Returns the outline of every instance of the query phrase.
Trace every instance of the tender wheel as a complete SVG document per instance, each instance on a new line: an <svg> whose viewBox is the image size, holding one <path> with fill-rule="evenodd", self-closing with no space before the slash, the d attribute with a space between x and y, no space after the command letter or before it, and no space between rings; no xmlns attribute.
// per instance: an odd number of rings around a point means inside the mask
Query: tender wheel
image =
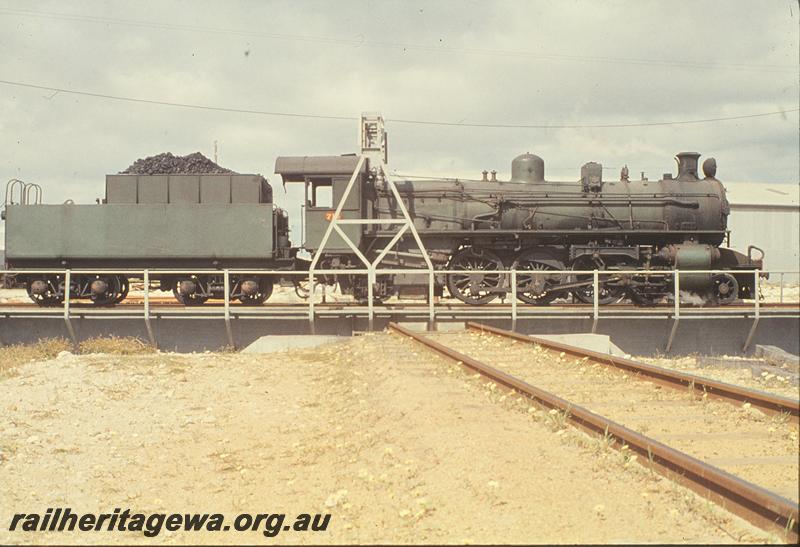
<svg viewBox="0 0 800 547"><path fill-rule="evenodd" d="M89 289L89 297L94 305L99 306L113 305L118 303L124 299L127 294L129 287L128 279L123 276L103 276L97 275L95 278L88 281Z"/></svg>
<svg viewBox="0 0 800 547"><path fill-rule="evenodd" d="M735 301L738 297L739 289L739 285L735 277L730 274L725 273L714 275L712 279L712 287L711 292L713 301L719 305L726 305Z"/></svg>
<svg viewBox="0 0 800 547"><path fill-rule="evenodd" d="M560 261L536 251L531 250L521 253L514 263L513 268L518 270L516 278L518 299L529 304L538 305L547 305L560 296L559 291L555 287L560 284L562 278L558 275L548 275L540 272L551 270L563 270L564 266ZM524 273L529 271L537 273Z"/></svg>
<svg viewBox="0 0 800 547"><path fill-rule="evenodd" d="M62 304L64 299L64 294L57 289L57 282L52 279L44 278L34 278L29 280L26 285L27 294L32 301L43 307L54 306Z"/></svg>
<svg viewBox="0 0 800 547"><path fill-rule="evenodd" d="M451 295L467 304L476 305L485 304L497 298L501 293L500 289L503 281L503 275L499 273L493 273L504 269L501 259L489 250L472 247L468 247L458 251L451 259L447 269L462 270L468 270L475 273L466 273L448 274L447 279L447 286Z"/></svg>
<svg viewBox="0 0 800 547"><path fill-rule="evenodd" d="M173 288L173 293L176 299L181 303L187 306L196 306L203 305L209 299L209 295L202 294L200 291L200 281L195 277L185 278L177 280Z"/></svg>
<svg viewBox="0 0 800 547"><path fill-rule="evenodd" d="M115 299L113 303L117 304L124 300L127 296L130 288L130 284L128 278L124 276L118 276L120 290Z"/></svg>
<svg viewBox="0 0 800 547"><path fill-rule="evenodd" d="M602 281L600 276L598 286L599 290L598 301L599 305L606 305L616 303L623 299L625 295L625 291L620 288L610 286ZM572 270L606 270L605 264L600 261L587 256L581 256L572 265ZM594 289L593 284L572 289L572 293L577 300L586 304L594 304ZM594 276L590 274L580 274L573 277L579 282L592 281Z"/></svg>
<svg viewBox="0 0 800 547"><path fill-rule="evenodd" d="M257 278L248 278L242 279L239 285L240 290L239 294L233 295L244 305L255 306L263 304L269 298L273 292L273 283L270 278L264 276Z"/></svg>

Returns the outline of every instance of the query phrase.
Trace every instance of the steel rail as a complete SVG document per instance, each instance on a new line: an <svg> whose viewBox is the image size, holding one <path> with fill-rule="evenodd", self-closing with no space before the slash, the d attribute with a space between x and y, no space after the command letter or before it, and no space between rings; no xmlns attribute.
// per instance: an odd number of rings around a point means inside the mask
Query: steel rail
<svg viewBox="0 0 800 547"><path fill-rule="evenodd" d="M436 305L436 319L440 321L466 321L511 320L513 329L514 318L507 308ZM103 317L111 318L138 313L140 320L145 317L143 300L110 306L98 306L85 302L70 302L70 315L79 318ZM187 313L224 317L224 304L222 300L199 306L186 306L178 302L150 301L150 311L154 319L185 317ZM228 310L231 317L253 316L267 319L288 314L298 314L308 318L308 305L301 303L269 304L258 306L245 306L232 301ZM592 308L537 308L525 306L517 309L516 320L576 320L593 321ZM32 303L11 302L0 304L0 317L10 319L18 317L35 318L46 318L64 314L62 306L42 307ZM374 318L392 318L399 321L415 319L429 320L429 305L414 306L374 305L373 313ZM315 305L315 316L320 317L325 316L356 317L369 316L368 305L353 302L329 303ZM709 320L752 319L752 311L717 309L686 310L680 315L683 321ZM618 310L602 316L602 320L625 320L668 321L672 316L669 310L643 310ZM761 317L763 321L779 319L798 319L800 312L762 307Z"/></svg>
<svg viewBox="0 0 800 547"><path fill-rule="evenodd" d="M770 414L785 414L800 422L800 401L789 398L749 389L715 380L671 370L640 362L537 337L520 334L515 332L475 322L467 322L467 328L490 333L500 336L539 345L553 350L579 357L588 357L599 364L620 369L660 385L673 388L689 388L701 394L708 394L708 397L740 404L748 403L753 407Z"/></svg>
<svg viewBox="0 0 800 547"><path fill-rule="evenodd" d="M641 434L517 378L395 323L390 323L390 328L422 344L438 353L480 373L497 383L517 391L543 406L563 412L568 422L576 427L601 436L612 435L612 447L621 451L625 445L633 452L644 457L654 471L691 489L701 496L763 529L786 533L790 541L797 542L800 537L798 529L798 505L794 502Z"/></svg>
<svg viewBox="0 0 800 547"><path fill-rule="evenodd" d="M557 303L546 306L538 306L517 302L518 308L543 315L553 312L570 311L592 312L593 304L571 303ZM610 312L650 312L674 315L674 305L670 303L643 307L630 304L602 304L601 309ZM682 313L710 313L723 311L730 315L738 313L742 310L748 313L753 314L753 304L734 303L715 307L681 307ZM454 301L436 303L437 310L484 310L507 311L511 303L489 303L476 306ZM380 309L391 311L395 310L416 309L427 310L427 304L416 302L389 302L381 303ZM767 302L760 305L761 311L781 310L800 311L800 302ZM172 296L150 296L149 300L152 305L184 306ZM121 302L112 306L118 308L128 306L142 305L145 299L143 291L143 295L129 295ZM336 302L316 303L317 307L333 306L354 307L362 305L352 300L341 300ZM43 308L30 301L26 294L25 301L8 302L1 305L7 307ZM261 306L284 306L307 307L306 301L298 299L294 302L285 302L275 303L269 300ZM106 307L78 300L72 303L73 307L100 308ZM222 305L222 298L209 300L203 307L210 307ZM61 309L54 306L49 309ZM3 294L0 288L0 297Z"/></svg>

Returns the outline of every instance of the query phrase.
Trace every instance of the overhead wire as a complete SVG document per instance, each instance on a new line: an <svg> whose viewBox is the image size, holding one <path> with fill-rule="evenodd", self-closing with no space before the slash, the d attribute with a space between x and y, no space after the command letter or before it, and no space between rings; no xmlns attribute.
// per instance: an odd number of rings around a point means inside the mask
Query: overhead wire
<svg viewBox="0 0 800 547"><path fill-rule="evenodd" d="M224 112L247 114L315 119L342 120L351 121L359 119L357 117L349 116L321 115L267 111L247 109L190 104L159 100L144 99L91 92L12 81L0 80L0 84L27 88L51 91L68 94L120 101L149 104L154 105Z"/></svg>
<svg viewBox="0 0 800 547"><path fill-rule="evenodd" d="M599 129L668 126L708 123L749 119L780 115L784 116L788 113L800 111L800 107L768 112L711 118L664 121L622 123L549 123L527 124L460 122L396 118L386 117L387 121L397 124L455 127L509 129ZM7 80L0 80L0 85L4 85L111 100L190 109L266 116L345 121L358 121L359 117L322 114L270 111L251 109L202 105L161 100L147 99L93 92Z"/></svg>

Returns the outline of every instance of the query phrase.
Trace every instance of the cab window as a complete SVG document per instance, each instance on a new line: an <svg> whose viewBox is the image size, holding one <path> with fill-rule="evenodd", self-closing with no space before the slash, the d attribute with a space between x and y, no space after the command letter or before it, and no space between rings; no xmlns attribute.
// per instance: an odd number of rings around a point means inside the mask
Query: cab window
<svg viewBox="0 0 800 547"><path fill-rule="evenodd" d="M331 179L313 180L313 178L310 182L309 206L317 208L333 208L333 191Z"/></svg>

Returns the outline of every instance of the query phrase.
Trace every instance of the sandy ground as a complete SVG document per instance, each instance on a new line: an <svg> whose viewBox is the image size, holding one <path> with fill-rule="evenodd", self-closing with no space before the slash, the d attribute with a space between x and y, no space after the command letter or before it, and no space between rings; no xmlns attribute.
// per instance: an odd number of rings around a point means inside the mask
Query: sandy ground
<svg viewBox="0 0 800 547"><path fill-rule="evenodd" d="M105 355L71 356L25 364L0 381L0 543L138 543L264 543L261 532L163 533L152 540L135 533L43 534L7 532L11 512L44 511L47 507L70 506L77 511L109 512L118 507L147 512L222 512L232 519L238 512L332 513L330 528L324 533L284 532L275 539L283 543L434 543L757 542L782 540L762 532L603 446L598 440L572 430L556 429L525 401L501 392L395 334L376 334L318 348L264 355L225 354L117 356Z"/></svg>
<svg viewBox="0 0 800 547"><path fill-rule="evenodd" d="M800 487L798 463L798 441L800 434L796 423L783 416L768 416L755 409L701 397L684 389L665 389L615 368L569 357L564 353L478 331L454 331L447 333L427 334L431 338L531 383L538 387L697 458L789 499L797 500Z"/></svg>
<svg viewBox="0 0 800 547"><path fill-rule="evenodd" d="M736 366L737 362L747 363L757 360L751 357L725 356L719 356L726 361L728 366L711 366L698 363L699 356L690 356L675 358L643 356L633 357L635 360L696 375L703 376L728 383L796 399L800 398L800 388L785 377L767 372L753 373L749 365ZM789 372L798 373L797 367L786 367ZM768 364L764 359L758 359L761 363Z"/></svg>

